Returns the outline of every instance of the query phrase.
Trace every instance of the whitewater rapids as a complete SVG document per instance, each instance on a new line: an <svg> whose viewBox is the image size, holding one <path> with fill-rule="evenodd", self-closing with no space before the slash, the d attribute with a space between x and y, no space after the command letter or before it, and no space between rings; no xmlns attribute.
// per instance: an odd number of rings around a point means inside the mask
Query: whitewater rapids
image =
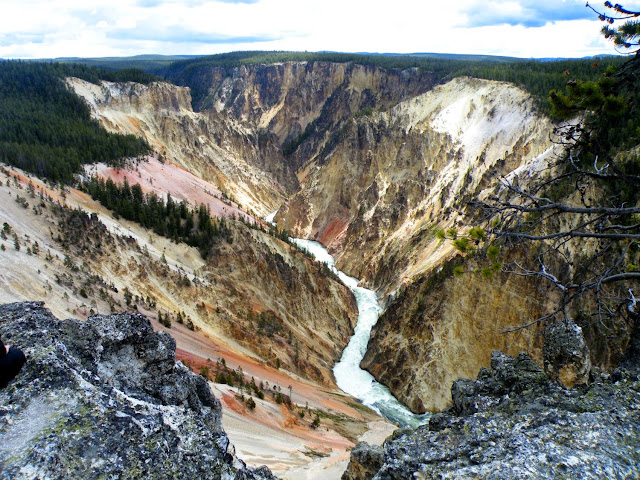
<svg viewBox="0 0 640 480"><path fill-rule="evenodd" d="M294 243L314 256L317 261L325 263L354 294L357 302L359 314L354 333L344 351L340 360L333 369L337 384L343 391L361 400L363 404L371 408L390 421L398 424L402 427L416 427L427 422L429 414L418 415L414 414L391 394L388 388L377 382L370 373L360 368L360 363L366 352L372 328L377 321L381 311L375 291L358 286L359 281L336 269L333 257L327 251L322 244L314 241L291 238Z"/></svg>

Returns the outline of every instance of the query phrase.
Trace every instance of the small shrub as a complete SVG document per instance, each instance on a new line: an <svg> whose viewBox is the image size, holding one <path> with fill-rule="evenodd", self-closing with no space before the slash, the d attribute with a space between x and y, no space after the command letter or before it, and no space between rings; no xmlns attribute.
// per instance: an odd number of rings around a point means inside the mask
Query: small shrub
<svg viewBox="0 0 640 480"><path fill-rule="evenodd" d="M206 380L210 380L211 378L210 370L208 366L204 366L204 365L200 367L199 374L205 378Z"/></svg>
<svg viewBox="0 0 640 480"><path fill-rule="evenodd" d="M460 237L462 238L457 238L453 240L453 244L457 250L461 251L462 252L466 252L469 247L469 239L465 237Z"/></svg>
<svg viewBox="0 0 640 480"><path fill-rule="evenodd" d="M494 272L493 271L490 267L484 267L480 272L483 277L483 278L488 279L492 277Z"/></svg>
<svg viewBox="0 0 640 480"><path fill-rule="evenodd" d="M476 241L481 241L485 239L486 237L485 231L481 228L477 227L474 227L469 230L468 236L472 239Z"/></svg>
<svg viewBox="0 0 640 480"><path fill-rule="evenodd" d="M487 252L487 256L491 261L495 262L497 259L500 249L497 245L492 245L488 247Z"/></svg>
<svg viewBox="0 0 640 480"><path fill-rule="evenodd" d="M318 415L316 413L316 415L310 426L314 430L318 428L320 424L320 419Z"/></svg>

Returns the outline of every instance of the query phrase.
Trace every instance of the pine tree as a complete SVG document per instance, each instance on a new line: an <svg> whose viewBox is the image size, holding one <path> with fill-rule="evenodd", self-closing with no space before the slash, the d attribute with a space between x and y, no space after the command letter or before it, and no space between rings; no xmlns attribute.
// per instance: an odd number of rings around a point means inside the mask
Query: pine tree
<svg viewBox="0 0 640 480"><path fill-rule="evenodd" d="M612 10L616 13L611 14L599 12L587 3L587 6L597 13L599 19L607 24L602 28L602 32L606 39L611 40L618 47L622 49L622 53L635 53L637 56L640 51L640 12L625 9L623 5L617 4L613 5L610 1L605 1L604 6L608 9L608 13ZM628 20L620 26L613 28L609 26L620 20Z"/></svg>

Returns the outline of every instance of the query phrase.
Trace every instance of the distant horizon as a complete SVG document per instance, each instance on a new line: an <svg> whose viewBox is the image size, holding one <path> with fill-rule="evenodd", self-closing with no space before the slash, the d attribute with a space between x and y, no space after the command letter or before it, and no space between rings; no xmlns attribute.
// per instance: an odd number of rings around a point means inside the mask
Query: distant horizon
<svg viewBox="0 0 640 480"><path fill-rule="evenodd" d="M322 51L409 54L421 52L438 52L442 55L488 55L528 59L541 58L582 58L616 53L612 44L606 41L600 32L602 25L593 11L585 7L585 0L462 0L445 5L435 0L362 1L312 0L301 2L290 0L97 0L90 2L73 0L5 0L0 21L0 59L32 59L129 57L143 54L204 56L237 51ZM625 7L636 8L640 1L624 2Z"/></svg>
<svg viewBox="0 0 640 480"><path fill-rule="evenodd" d="M141 54L117 56L113 55L105 56L67 56L32 58L14 58L0 57L0 60L28 60L37 61L76 60L109 60L132 59L171 59L175 58L176 60L194 58L205 57L235 53L251 52L264 53L284 52L293 53L330 53L351 55L374 56L403 56L407 57L414 56L457 57L479 57L500 58L510 60L579 60L600 57L625 57L626 55L619 53L608 53L596 54L579 57L554 57L550 56L544 57L523 57L488 54L458 53L432 52L412 52L408 53L390 52L371 52L361 51L357 52L325 50L313 51L287 50L233 50L209 54L178 54L142 53Z"/></svg>

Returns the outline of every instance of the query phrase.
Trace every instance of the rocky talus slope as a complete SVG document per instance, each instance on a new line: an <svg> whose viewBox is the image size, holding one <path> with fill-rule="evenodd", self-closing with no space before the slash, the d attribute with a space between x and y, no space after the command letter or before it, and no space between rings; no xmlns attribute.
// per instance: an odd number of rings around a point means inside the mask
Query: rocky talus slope
<svg viewBox="0 0 640 480"><path fill-rule="evenodd" d="M249 470L233 453L233 448L221 426L221 407L203 378L191 373L184 365L175 362L175 341L167 333L154 333L148 320L137 313L90 317L86 322L57 319L39 303L17 303L0 306L0 330L5 340L22 348L29 359L18 377L0 392L0 470L6 478L49 478L53 479L134 478L274 479L268 469Z"/></svg>
<svg viewBox="0 0 640 480"><path fill-rule="evenodd" d="M545 372L524 353L514 358L495 351L491 359L491 368L481 370L476 381L456 380L451 389L454 407L432 417L429 424L413 431L400 430L386 440L383 447L372 447L362 443L353 450L349 467L343 476L343 480L378 479L515 479L581 478L586 479L624 479L640 477L640 371L637 357L610 375L595 375L594 383L569 390L549 380Z"/></svg>

